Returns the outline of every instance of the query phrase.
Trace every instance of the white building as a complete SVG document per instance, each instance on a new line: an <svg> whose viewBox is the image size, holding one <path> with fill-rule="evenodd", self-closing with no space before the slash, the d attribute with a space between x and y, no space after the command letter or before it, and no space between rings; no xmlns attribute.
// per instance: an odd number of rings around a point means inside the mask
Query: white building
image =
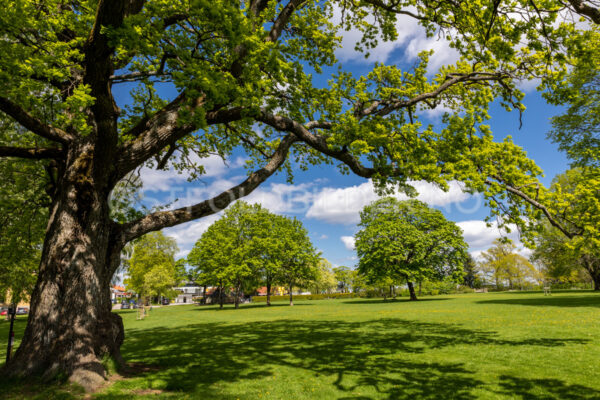
<svg viewBox="0 0 600 400"><path fill-rule="evenodd" d="M203 295L203 289L204 288L192 281L188 281L183 285L179 287L174 287L173 290L180 292L175 299L175 303L193 303L193 298L198 297Z"/></svg>

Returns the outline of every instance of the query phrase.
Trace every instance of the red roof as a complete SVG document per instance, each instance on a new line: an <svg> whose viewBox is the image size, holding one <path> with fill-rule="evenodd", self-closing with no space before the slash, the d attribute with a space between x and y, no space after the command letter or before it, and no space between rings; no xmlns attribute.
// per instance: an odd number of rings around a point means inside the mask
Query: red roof
<svg viewBox="0 0 600 400"><path fill-rule="evenodd" d="M113 289L120 291L125 292L126 289L124 287L116 285L113 285Z"/></svg>
<svg viewBox="0 0 600 400"><path fill-rule="evenodd" d="M266 287L261 287L256 290L256 293L259 295L267 295L267 287L265 286Z"/></svg>

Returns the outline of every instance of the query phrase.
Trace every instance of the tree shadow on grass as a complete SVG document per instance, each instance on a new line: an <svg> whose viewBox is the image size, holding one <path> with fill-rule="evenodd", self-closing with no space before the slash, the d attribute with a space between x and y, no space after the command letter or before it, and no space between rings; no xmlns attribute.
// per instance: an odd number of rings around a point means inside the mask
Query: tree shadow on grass
<svg viewBox="0 0 600 400"><path fill-rule="evenodd" d="M537 400L565 400L600 399L600 391L598 391L582 385L569 385L557 379L526 379L504 375L500 377L500 393L506 396Z"/></svg>
<svg viewBox="0 0 600 400"><path fill-rule="evenodd" d="M600 307L600 295L578 296L542 296L538 298L521 298L503 299L481 300L476 302L480 304L496 304L515 305L538 306L574 307Z"/></svg>
<svg viewBox="0 0 600 400"><path fill-rule="evenodd" d="M348 394L345 399L366 399L377 398L400 399L436 399L440 398L473 399L472 389L483 383L477 379L476 371L467 370L462 363L414 362L414 356L432 349L461 345L486 346L536 346L551 347L584 343L588 340L539 338L522 340L504 340L493 332L463 328L457 325L419 322L393 318L358 322L286 320L237 324L214 323L196 324L170 329L161 328L128 330L123 352L126 359L135 357L135 361L162 366L162 370L150 373L141 385L148 385L148 390L158 386L166 397L180 393L195 393L211 399L227 399L232 397L217 390L219 384L261 379L276 375L284 366L289 371L302 371L321 376L329 376L335 389ZM113 393L100 398L117 398ZM239 398L249 398L240 393ZM357 392L368 393L361 396Z"/></svg>

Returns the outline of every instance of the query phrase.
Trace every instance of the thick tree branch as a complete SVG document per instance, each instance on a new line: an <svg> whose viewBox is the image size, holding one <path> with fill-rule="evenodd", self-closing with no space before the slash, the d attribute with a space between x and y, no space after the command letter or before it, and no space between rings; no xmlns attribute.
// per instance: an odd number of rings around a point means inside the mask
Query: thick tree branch
<svg viewBox="0 0 600 400"><path fill-rule="evenodd" d="M84 68L83 81L90 86L92 95L95 99L91 109L94 116L98 148L94 157L101 157L111 162L118 140L117 120L119 113L118 108L114 100L111 90L110 78L114 71L113 58L114 48L103 29L108 27L115 28L121 27L126 16L140 12L144 4L144 0L99 0L94 23L84 47Z"/></svg>
<svg viewBox="0 0 600 400"><path fill-rule="evenodd" d="M278 40L280 36L292 15L294 11L300 7L307 0L290 0L280 13L273 24L268 36L267 41L274 42Z"/></svg>
<svg viewBox="0 0 600 400"><path fill-rule="evenodd" d="M204 98L196 98L195 104L185 105L185 93L182 93L168 105L152 116L143 120L126 134L136 138L122 146L117 162L117 179L123 176L146 160L159 152L166 146L174 143L181 138L200 128L192 121L181 123L179 118L182 111L188 111L192 114L201 109L204 104ZM242 108L237 107L230 109L219 109L207 112L205 116L206 125L211 125L235 121L242 118Z"/></svg>
<svg viewBox="0 0 600 400"><path fill-rule="evenodd" d="M0 146L0 157L14 157L30 159L55 159L64 157L64 154L62 150L58 148L24 148L14 147Z"/></svg>
<svg viewBox="0 0 600 400"><path fill-rule="evenodd" d="M121 241L125 243L149 232L158 230L214 214L226 208L231 202L248 195L275 172L285 161L292 144L298 140L295 136L290 134L283 138L269 162L262 168L250 174L246 180L210 199L205 200L192 206L184 207L174 210L157 212L150 214L130 223L123 225L121 231Z"/></svg>
<svg viewBox="0 0 600 400"><path fill-rule="evenodd" d="M298 138L314 149L324 154L339 160L346 164L354 173L362 177L369 178L374 175L375 170L364 166L346 150L337 150L331 149L324 138L310 132L306 127L290 118L271 114L272 113L262 112L255 119L268 125L280 131L292 133Z"/></svg>
<svg viewBox="0 0 600 400"><path fill-rule="evenodd" d="M548 220L550 224L560 230L563 234L569 238L572 238L580 234L576 233L570 231L559 222L552 214L547 207L535 199L529 196L521 190L510 185L506 182L500 177L494 176L493 178L504 186L505 190L519 197L537 209L541 210ZM497 183L488 178L484 181L488 185L492 185Z"/></svg>
<svg viewBox="0 0 600 400"><path fill-rule="evenodd" d="M30 114L18 105L7 98L0 96L0 110L9 116L21 125L33 133L37 135L53 141L65 144L72 140L71 135L61 129L55 128L50 125L44 123Z"/></svg>
<svg viewBox="0 0 600 400"><path fill-rule="evenodd" d="M581 15L590 18L595 24L600 24L600 10L597 8L584 3L582 0L568 0L568 1L576 12Z"/></svg>

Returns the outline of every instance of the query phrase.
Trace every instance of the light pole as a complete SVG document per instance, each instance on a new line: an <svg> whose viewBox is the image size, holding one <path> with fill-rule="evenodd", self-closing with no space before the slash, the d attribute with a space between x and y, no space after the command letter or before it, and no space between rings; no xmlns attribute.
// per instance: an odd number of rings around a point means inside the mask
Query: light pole
<svg viewBox="0 0 600 400"><path fill-rule="evenodd" d="M13 332L14 321L16 313L16 307L17 306L13 305L8 309L7 313L10 317L10 322L9 335L7 348L6 363L8 363L10 359L11 355L12 348L14 340L14 330Z"/></svg>

